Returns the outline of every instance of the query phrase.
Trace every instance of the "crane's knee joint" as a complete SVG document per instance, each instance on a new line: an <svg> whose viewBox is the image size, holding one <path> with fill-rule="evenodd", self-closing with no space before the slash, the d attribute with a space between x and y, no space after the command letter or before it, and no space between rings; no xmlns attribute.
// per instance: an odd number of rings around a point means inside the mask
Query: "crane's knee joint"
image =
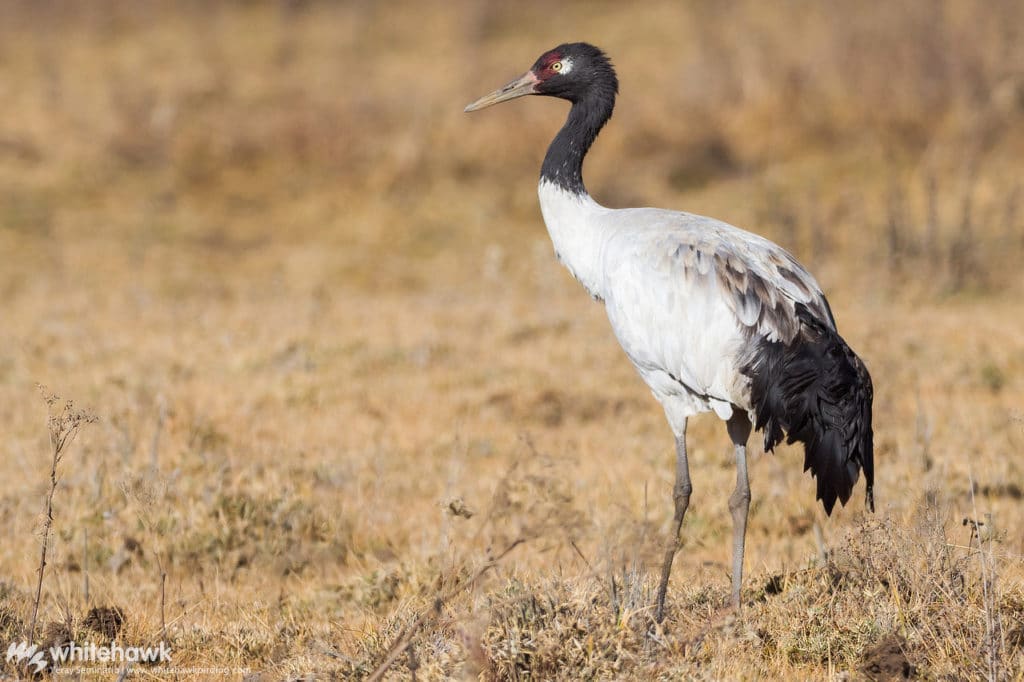
<svg viewBox="0 0 1024 682"><path fill-rule="evenodd" d="M692 492L692 486L689 482L681 485L676 485L673 492L673 498L677 505L684 501L687 503Z"/></svg>
<svg viewBox="0 0 1024 682"><path fill-rule="evenodd" d="M751 495L749 490L740 490L736 489L729 498L729 508L731 512L749 507Z"/></svg>

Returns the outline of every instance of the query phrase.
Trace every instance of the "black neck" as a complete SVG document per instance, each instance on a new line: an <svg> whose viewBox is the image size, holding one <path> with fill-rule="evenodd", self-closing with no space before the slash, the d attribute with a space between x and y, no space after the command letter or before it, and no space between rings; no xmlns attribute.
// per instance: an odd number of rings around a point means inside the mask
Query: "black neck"
<svg viewBox="0 0 1024 682"><path fill-rule="evenodd" d="M574 102L565 124L550 144L541 169L541 178L557 185L574 194L586 194L582 176L582 166L584 158L603 126L611 116L614 105L614 93L609 97L595 96Z"/></svg>

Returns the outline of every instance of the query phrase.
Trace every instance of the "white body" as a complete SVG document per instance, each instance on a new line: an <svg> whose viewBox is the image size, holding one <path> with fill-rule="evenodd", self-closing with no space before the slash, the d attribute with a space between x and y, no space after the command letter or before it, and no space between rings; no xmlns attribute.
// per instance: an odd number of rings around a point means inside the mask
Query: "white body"
<svg viewBox="0 0 1024 682"><path fill-rule="evenodd" d="M593 297L603 301L613 330L622 347L662 406L677 437L682 434L688 416L712 410L725 421L739 408L752 416L749 379L740 372L752 339L789 342L800 328L793 309L796 302L803 302L827 324L832 324L828 307L816 281L790 254L770 241L720 221L698 215L652 208L610 209L599 205L587 194L574 194L542 179L538 191L543 215L558 258Z"/></svg>

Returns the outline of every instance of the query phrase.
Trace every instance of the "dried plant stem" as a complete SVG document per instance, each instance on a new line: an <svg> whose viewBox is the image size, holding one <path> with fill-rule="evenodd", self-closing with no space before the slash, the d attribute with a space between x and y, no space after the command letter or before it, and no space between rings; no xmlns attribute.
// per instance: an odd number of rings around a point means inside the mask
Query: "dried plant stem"
<svg viewBox="0 0 1024 682"><path fill-rule="evenodd" d="M39 607L41 599L42 587L47 554L48 542L53 522L53 497L57 486L56 469L61 457L61 450L53 440L51 431L52 456L50 474L50 485L47 496L40 559L37 571L37 584L28 639L29 643L34 641Z"/></svg>
<svg viewBox="0 0 1024 682"><path fill-rule="evenodd" d="M83 535L83 556L82 560L83 574L83 591L84 601L88 604L90 595L89 592L89 577L88 554L88 529L86 528Z"/></svg>
<svg viewBox="0 0 1024 682"><path fill-rule="evenodd" d="M158 561L160 564L160 606L161 628L161 641L167 641L165 610L165 588L167 575L162 566L162 562Z"/></svg>
<svg viewBox="0 0 1024 682"><path fill-rule="evenodd" d="M1000 624L995 592L996 586L996 574L993 557L989 556L986 562L985 545L979 522L975 494L975 484L972 469L968 462L968 478L972 509L974 517L971 521L972 529L972 536L977 536L985 616L986 642L986 651L988 679L993 681L999 679L999 666L1001 649L999 639Z"/></svg>
<svg viewBox="0 0 1024 682"><path fill-rule="evenodd" d="M67 449L74 440L83 425L96 421L96 417L83 411L74 409L72 401L65 402L60 413L55 413L53 408L60 400L58 396L49 393L41 384L38 388L47 404L48 412L47 426L51 451L50 482L46 500L43 533L37 577L36 591L28 635L28 642L34 641L41 598L49 539L53 524L53 499L57 485L57 468Z"/></svg>
<svg viewBox="0 0 1024 682"><path fill-rule="evenodd" d="M154 472L159 471L159 446L161 434L167 414L167 405L162 395L159 400L159 405L157 415L157 420L151 445L150 453L151 467Z"/></svg>

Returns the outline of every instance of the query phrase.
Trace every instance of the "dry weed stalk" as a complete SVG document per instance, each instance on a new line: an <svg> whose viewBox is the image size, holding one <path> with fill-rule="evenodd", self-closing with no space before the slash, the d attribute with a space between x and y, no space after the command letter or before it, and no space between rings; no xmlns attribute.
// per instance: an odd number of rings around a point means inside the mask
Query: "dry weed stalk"
<svg viewBox="0 0 1024 682"><path fill-rule="evenodd" d="M50 483L46 500L42 542L36 590L28 636L28 642L34 641L46 562L48 543L53 523L53 499L57 484L57 468L66 453L67 449L73 442L84 425L97 421L97 417L83 410L76 409L72 400L65 401L57 413L56 407L60 402L60 397L51 393L42 385L37 386L47 406L48 415L47 426L51 451Z"/></svg>
<svg viewBox="0 0 1024 682"><path fill-rule="evenodd" d="M167 574L162 562L159 552L157 554L157 561L160 574L160 611L161 633L161 641L167 641L167 636L166 626L165 593Z"/></svg>
<svg viewBox="0 0 1024 682"><path fill-rule="evenodd" d="M971 525L971 540L968 546L972 546L977 538L985 621L985 637L983 649L986 656L987 678L993 682L1000 679L1000 664L1005 648L1005 644L997 595L997 578L996 563L992 547L993 535L990 531L983 533L984 523L978 520L978 512L975 495L975 483L970 465L968 465L969 490L974 519L964 519L965 525ZM986 537L989 545L988 557L985 548Z"/></svg>
<svg viewBox="0 0 1024 682"><path fill-rule="evenodd" d="M90 599L89 578L88 549L88 529L86 528L83 533L83 555L82 562L83 584L83 595L84 601L87 605Z"/></svg>
<svg viewBox="0 0 1024 682"><path fill-rule="evenodd" d="M938 183L934 174L929 174L925 182L926 208L925 249L928 256L930 266L934 270L939 266L939 242L940 220L938 206Z"/></svg>
<svg viewBox="0 0 1024 682"><path fill-rule="evenodd" d="M983 273L979 272L977 253L978 246L975 236L974 222L975 208L974 186L973 182L967 182L963 188L960 208L961 212L959 229L957 235L950 241L948 257L951 281L950 285L953 292L961 291L971 284Z"/></svg>
<svg viewBox="0 0 1024 682"><path fill-rule="evenodd" d="M163 429L167 416L167 406L166 401L161 395L158 400L157 420L151 444L150 453L151 467L154 472L159 471L159 449L161 433Z"/></svg>

